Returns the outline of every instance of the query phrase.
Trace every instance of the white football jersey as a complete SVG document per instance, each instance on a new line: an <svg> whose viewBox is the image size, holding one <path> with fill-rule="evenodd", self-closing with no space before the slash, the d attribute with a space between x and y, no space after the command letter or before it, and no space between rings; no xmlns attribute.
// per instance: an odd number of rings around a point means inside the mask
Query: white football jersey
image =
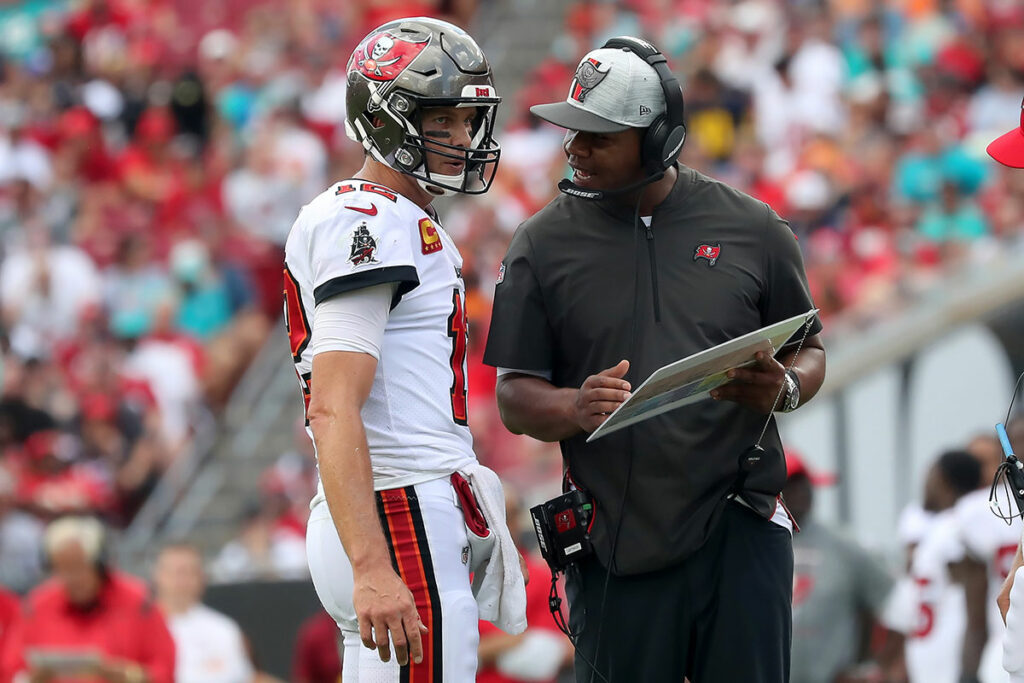
<svg viewBox="0 0 1024 683"><path fill-rule="evenodd" d="M960 539L953 509L938 513L914 551L909 572L914 583L917 611L915 626L908 635L905 648L908 676L911 683L955 683L959 680L963 637L966 626L966 613L963 586L952 582L948 565L963 558L964 551Z"/></svg>
<svg viewBox="0 0 1024 683"><path fill-rule="evenodd" d="M454 243L434 219L414 203L386 187L356 179L335 184L303 208L290 231L285 250L285 311L291 350L307 410L312 382L311 326L315 304L338 294L384 283L398 283L384 334L372 389L361 413L369 446L375 490L399 488L446 476L475 460L468 423L466 357L468 334L465 310L465 287L461 275L462 259ZM313 503L323 496L322 484Z"/></svg>
<svg viewBox="0 0 1024 683"><path fill-rule="evenodd" d="M921 620L920 591L916 582L909 573L904 573L896 581L880 617L880 622L893 630L909 635L918 629ZM926 511L918 502L910 502L901 512L897 527L897 535L901 544L907 550L909 561L913 559L913 552L935 522L936 514Z"/></svg>
<svg viewBox="0 0 1024 683"><path fill-rule="evenodd" d="M1001 652L1003 633L1005 628L995 600L1012 565L1024 525L1017 516L1009 525L993 513L989 505L989 488L985 487L964 496L959 500L954 509L962 542L968 555L987 566L988 578L987 620L988 628L988 640L979 673L981 683L1004 683L1010 679L1001 666Z"/></svg>

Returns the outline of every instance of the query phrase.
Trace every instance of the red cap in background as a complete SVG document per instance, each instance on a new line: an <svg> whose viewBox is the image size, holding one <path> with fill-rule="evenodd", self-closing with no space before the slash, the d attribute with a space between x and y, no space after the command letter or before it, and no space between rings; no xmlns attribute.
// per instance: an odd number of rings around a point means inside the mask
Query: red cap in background
<svg viewBox="0 0 1024 683"><path fill-rule="evenodd" d="M834 474L822 472L816 472L808 467L801 456L795 451L791 449L786 449L785 454L787 469L787 479L801 475L807 476L811 483L816 486L829 486L835 484L837 478Z"/></svg>
<svg viewBox="0 0 1024 683"><path fill-rule="evenodd" d="M81 412L82 416L85 420L109 422L115 420L117 416L118 406L110 396L102 393L96 393L84 397L81 401Z"/></svg>
<svg viewBox="0 0 1024 683"><path fill-rule="evenodd" d="M62 139L69 139L80 138L89 136L99 128L99 123L93 114L86 107L73 107L62 113L58 120L58 132Z"/></svg>
<svg viewBox="0 0 1024 683"><path fill-rule="evenodd" d="M58 431L48 429L34 432L24 441L24 452L29 459L34 461L56 453L57 440L59 436Z"/></svg>
<svg viewBox="0 0 1024 683"><path fill-rule="evenodd" d="M1024 102L1022 102L1020 125L1014 129L997 138L988 145L987 150L990 156L998 162L1012 168L1024 168Z"/></svg>
<svg viewBox="0 0 1024 683"><path fill-rule="evenodd" d="M163 108L151 108L143 112L136 126L135 133L136 139L141 142L153 142L162 143L167 142L174 136L176 125L170 112Z"/></svg>

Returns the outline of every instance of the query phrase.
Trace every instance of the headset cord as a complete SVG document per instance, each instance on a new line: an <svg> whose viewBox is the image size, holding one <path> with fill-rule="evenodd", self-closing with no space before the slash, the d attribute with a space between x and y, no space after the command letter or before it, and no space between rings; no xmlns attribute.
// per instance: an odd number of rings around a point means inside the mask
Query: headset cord
<svg viewBox="0 0 1024 683"><path fill-rule="evenodd" d="M595 663L600 652L603 624L606 620L604 613L612 569L615 562L617 546L625 513L625 507L631 482L634 453L634 449L630 447L628 456L626 478L619 506L619 513L612 539L608 565L602 591L602 595L598 614L601 616L598 626L594 656ZM639 271L640 251L639 247L640 227L640 207L643 194L642 189L637 197L633 213L634 253L634 313L632 317L630 338L634 357L636 349L637 317L636 312L639 296ZM596 666L591 664L591 675L588 683L592 683L596 674L606 683L610 683L604 676L598 673Z"/></svg>
<svg viewBox="0 0 1024 683"><path fill-rule="evenodd" d="M591 670L595 674L605 683L609 683L608 679L598 671L594 663L581 652L576 645L580 634L576 634L571 631L570 627L561 611L561 606L562 598L558 595L557 584L558 572L553 572L551 585L548 598L549 606L550 611L557 627L562 633L568 637L574 649L575 654L580 657Z"/></svg>
<svg viewBox="0 0 1024 683"><path fill-rule="evenodd" d="M604 622L604 612L611 573L621 529L625 506L631 481L633 458L633 450L629 449L626 479L619 507L619 516L613 533L609 560L603 587L600 605L598 613L601 617L598 626L593 662L580 651L577 643L581 634L573 633L561 612L561 599L557 593L557 573L553 573L551 589L549 593L549 607L556 625L570 640L573 645L575 653L590 667L591 673L588 683L593 683L595 676L605 683L610 683L609 679L599 672L595 663L600 652L602 627ZM642 190L636 201L633 216L634 286L634 314L632 318L630 339L632 346L631 350L635 352L636 333L636 309L638 304L639 268L640 203L643 192Z"/></svg>
<svg viewBox="0 0 1024 683"><path fill-rule="evenodd" d="M996 427L1001 441L1005 438L1003 445L1005 459L998 467L991 486L989 496L989 507L992 512L1009 525L1018 517L1024 520L1024 474L1021 463L1014 454L1005 433L1005 424L1009 423L1012 410L1016 397L1024 380L1024 371L1018 377L1013 391L1004 422ZM1000 487L1006 496L1008 510L1004 511L1000 503L999 491ZM1018 512L1013 512L1012 503L1017 505Z"/></svg>

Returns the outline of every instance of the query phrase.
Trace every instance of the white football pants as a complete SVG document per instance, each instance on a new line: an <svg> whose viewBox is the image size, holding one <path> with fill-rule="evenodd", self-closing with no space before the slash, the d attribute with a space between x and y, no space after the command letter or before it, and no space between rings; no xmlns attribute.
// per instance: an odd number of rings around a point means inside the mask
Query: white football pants
<svg viewBox="0 0 1024 683"><path fill-rule="evenodd" d="M475 681L479 638L477 605L471 591L468 562L469 554L465 522L450 481L442 478L407 487L376 492L378 511L394 564L415 598L420 618L429 631L423 635L424 658L421 663L402 668L396 662L393 646L391 661L381 663L377 650L363 647L353 604L353 578L351 565L345 553L325 502L318 503L311 512L306 537L308 561L315 590L324 608L338 624L344 637L343 683L471 683Z"/></svg>

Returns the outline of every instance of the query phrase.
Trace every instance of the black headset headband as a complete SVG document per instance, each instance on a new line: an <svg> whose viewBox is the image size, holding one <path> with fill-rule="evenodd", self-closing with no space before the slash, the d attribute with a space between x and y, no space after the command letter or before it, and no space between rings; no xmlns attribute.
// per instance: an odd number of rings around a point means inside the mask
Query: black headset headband
<svg viewBox="0 0 1024 683"><path fill-rule="evenodd" d="M622 36L609 39L602 48L616 48L629 50L644 60L655 70L659 77L665 99L666 109L665 117L669 131L684 127L684 102L681 89L678 80L668 67L666 57L649 42L629 36Z"/></svg>

